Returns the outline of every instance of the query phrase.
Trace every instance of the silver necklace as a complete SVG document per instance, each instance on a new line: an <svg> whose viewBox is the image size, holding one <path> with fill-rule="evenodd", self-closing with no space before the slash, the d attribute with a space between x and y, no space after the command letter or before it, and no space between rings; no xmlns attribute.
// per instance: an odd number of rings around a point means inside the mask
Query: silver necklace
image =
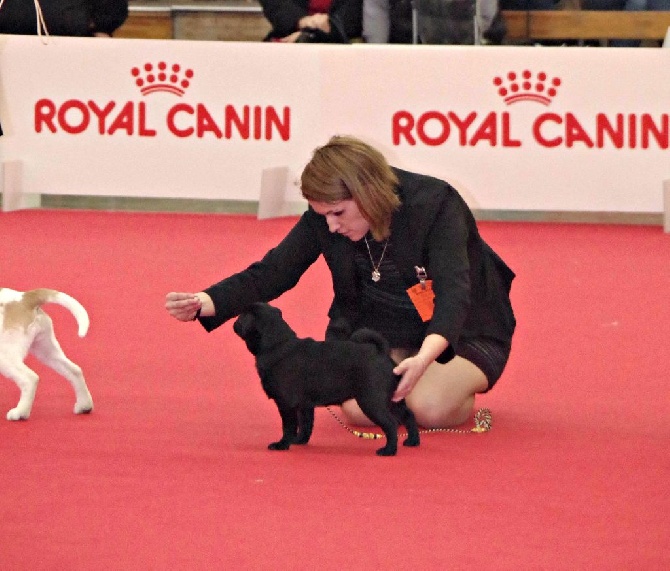
<svg viewBox="0 0 670 571"><path fill-rule="evenodd" d="M373 282L378 282L381 278L381 274L379 270L387 248L389 242L388 238L386 239L382 253L378 263L375 265L374 261L372 257L369 245L366 237L364 237L365 242L368 252L371 263L373 269L371 274L371 278Z"/></svg>

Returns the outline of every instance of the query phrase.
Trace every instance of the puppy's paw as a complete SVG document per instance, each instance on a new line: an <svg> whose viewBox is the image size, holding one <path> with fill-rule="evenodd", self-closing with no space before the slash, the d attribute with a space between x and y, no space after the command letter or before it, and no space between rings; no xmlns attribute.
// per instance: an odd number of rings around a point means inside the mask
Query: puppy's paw
<svg viewBox="0 0 670 571"><path fill-rule="evenodd" d="M420 439L418 435L411 435L403 441L403 445L409 447L414 447L419 446L420 442Z"/></svg>
<svg viewBox="0 0 670 571"><path fill-rule="evenodd" d="M273 450L288 450L290 446L290 443L283 440L280 440L280 441L272 443L268 445L268 449Z"/></svg>
<svg viewBox="0 0 670 571"><path fill-rule="evenodd" d="M10 421L26 420L30 417L30 412L21 411L17 408L9 410L5 418Z"/></svg>
<svg viewBox="0 0 670 571"><path fill-rule="evenodd" d="M376 453L379 456L392 456L396 455L397 450L395 447L389 446L387 445L377 450Z"/></svg>

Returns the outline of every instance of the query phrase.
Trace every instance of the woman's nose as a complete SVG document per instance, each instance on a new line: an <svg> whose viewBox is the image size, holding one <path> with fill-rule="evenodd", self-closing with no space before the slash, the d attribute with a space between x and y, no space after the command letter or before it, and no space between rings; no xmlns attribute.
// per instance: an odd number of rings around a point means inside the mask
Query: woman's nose
<svg viewBox="0 0 670 571"><path fill-rule="evenodd" d="M335 217L331 216L326 216L326 221L330 232L332 233L336 232L339 227L339 225Z"/></svg>

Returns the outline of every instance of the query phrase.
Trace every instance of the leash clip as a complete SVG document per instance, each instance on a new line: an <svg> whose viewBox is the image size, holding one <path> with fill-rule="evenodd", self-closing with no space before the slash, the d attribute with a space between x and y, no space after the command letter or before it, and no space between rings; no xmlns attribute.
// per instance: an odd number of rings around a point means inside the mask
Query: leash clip
<svg viewBox="0 0 670 571"><path fill-rule="evenodd" d="M427 275L426 271L424 267L415 266L415 270L417 275L418 280L421 285L422 289L426 290L426 283Z"/></svg>

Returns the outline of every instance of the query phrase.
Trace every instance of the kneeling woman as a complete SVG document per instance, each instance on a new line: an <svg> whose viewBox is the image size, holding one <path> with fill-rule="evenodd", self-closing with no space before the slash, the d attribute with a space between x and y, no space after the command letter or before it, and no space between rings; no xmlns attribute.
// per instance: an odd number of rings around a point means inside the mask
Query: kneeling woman
<svg viewBox="0 0 670 571"><path fill-rule="evenodd" d="M198 293L170 292L166 298L166 309L176 319L189 322L197 317L209 332L240 313L252 302L273 300L296 285L303 274L322 254L332 274L334 295L328 318L346 317L354 328L371 327L388 338L401 380L393 399L406 398L420 425L427 428L443 428L464 423L472 413L476 394L490 390L504 371L509 355L516 322L508 294L515 274L481 238L472 213L458 192L445 181L391 167L379 151L354 137L337 136L315 150L301 177L301 191L310 206L285 238L260 261ZM342 409L349 423L357 425L370 424L354 401L344 403Z"/></svg>

